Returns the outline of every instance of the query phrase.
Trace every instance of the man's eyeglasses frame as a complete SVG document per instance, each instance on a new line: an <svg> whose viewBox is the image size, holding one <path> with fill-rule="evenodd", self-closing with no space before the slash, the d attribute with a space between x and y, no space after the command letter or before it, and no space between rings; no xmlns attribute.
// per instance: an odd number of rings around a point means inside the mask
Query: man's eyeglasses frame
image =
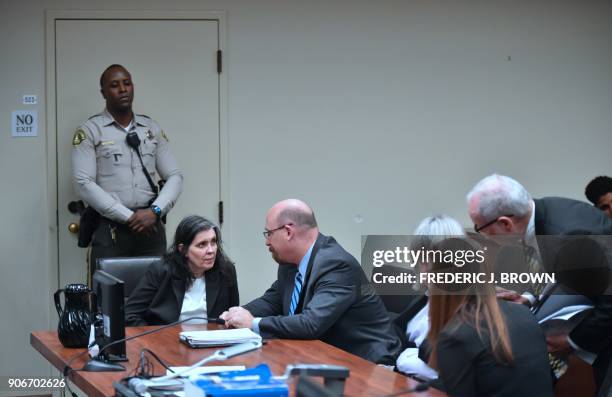
<svg viewBox="0 0 612 397"><path fill-rule="evenodd" d="M264 229L264 230L262 233L265 239L268 239L273 232L280 230L286 227L286 226L293 225L290 223L286 223L288 224L283 224L283 225L277 228L269 230L268 229Z"/></svg>
<svg viewBox="0 0 612 397"><path fill-rule="evenodd" d="M489 222L488 222L481 226L480 227L475 224L474 225L474 229L476 233L479 233L484 229L492 225L500 220L500 218L505 217L511 218L515 216L513 214L509 214L507 215L502 215L496 218Z"/></svg>

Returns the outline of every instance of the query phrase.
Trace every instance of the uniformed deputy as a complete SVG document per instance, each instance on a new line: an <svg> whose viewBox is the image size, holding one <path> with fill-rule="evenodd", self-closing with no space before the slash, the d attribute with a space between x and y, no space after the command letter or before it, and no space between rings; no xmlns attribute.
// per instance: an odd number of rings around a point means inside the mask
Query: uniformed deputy
<svg viewBox="0 0 612 397"><path fill-rule="evenodd" d="M96 265L96 259L104 257L162 255L166 249L165 228L160 220L174 205L182 189L182 173L170 151L167 137L155 121L146 116L134 114L132 108L134 89L130 73L122 65L111 65L102 74L100 80L101 92L106 102L106 110L92 117L79 126L74 135L72 156L75 191L80 197L101 215L100 222L93 235L89 260L88 275L90 281ZM146 177L138 155L126 141L127 133L136 132L140 141L139 147L142 163L150 175L150 181ZM150 182L154 184L160 179L166 182L158 195L153 189Z"/></svg>

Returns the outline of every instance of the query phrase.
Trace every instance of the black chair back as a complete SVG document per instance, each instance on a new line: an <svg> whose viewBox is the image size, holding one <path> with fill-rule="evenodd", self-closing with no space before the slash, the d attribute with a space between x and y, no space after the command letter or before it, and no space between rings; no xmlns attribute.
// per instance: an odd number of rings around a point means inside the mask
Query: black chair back
<svg viewBox="0 0 612 397"><path fill-rule="evenodd" d="M97 269L102 270L116 277L124 282L124 296L127 299L138 284L146 272L150 264L160 259L161 257L149 256L147 257L124 257L102 258L97 259Z"/></svg>
<svg viewBox="0 0 612 397"><path fill-rule="evenodd" d="M416 292L410 290L411 286L410 284L403 283L393 284L391 283L377 284L373 282L372 284L375 290L380 297L385 307L389 313L394 313L396 314L402 312L406 307L407 302L410 302ZM379 268L374 269L372 275L374 281L374 274L380 274L380 276L401 276L402 274L411 273L415 274L413 269L406 267L401 267L387 264Z"/></svg>

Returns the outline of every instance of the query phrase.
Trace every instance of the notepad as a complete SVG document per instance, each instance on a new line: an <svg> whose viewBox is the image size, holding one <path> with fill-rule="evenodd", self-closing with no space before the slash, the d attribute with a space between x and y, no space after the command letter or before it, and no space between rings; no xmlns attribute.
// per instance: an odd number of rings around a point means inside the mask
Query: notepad
<svg viewBox="0 0 612 397"><path fill-rule="evenodd" d="M220 346L225 346L254 341L261 341L263 338L248 328L241 328L239 329L216 330L204 331L184 331L179 334L180 341L193 348L200 348Z"/></svg>

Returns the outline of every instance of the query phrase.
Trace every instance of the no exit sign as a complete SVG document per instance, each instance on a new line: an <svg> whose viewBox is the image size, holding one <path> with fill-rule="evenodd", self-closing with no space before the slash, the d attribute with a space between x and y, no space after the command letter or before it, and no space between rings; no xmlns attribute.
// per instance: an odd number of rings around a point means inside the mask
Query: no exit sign
<svg viewBox="0 0 612 397"><path fill-rule="evenodd" d="M13 137L36 137L38 134L38 128L37 111L13 111L11 119L12 128L11 129Z"/></svg>

